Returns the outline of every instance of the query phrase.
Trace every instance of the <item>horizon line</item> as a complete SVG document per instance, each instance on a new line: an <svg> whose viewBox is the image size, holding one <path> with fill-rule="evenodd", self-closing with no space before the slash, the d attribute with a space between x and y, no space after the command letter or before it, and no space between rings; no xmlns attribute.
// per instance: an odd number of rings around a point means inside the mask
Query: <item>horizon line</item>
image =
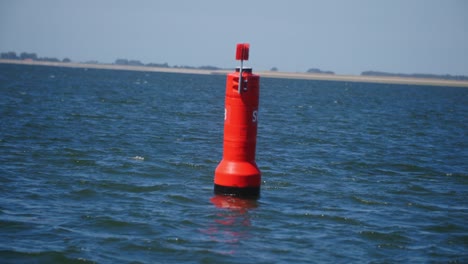
<svg viewBox="0 0 468 264"><path fill-rule="evenodd" d="M351 75L319 73L295 72L266 71L254 72L264 78L294 79L328 81L352 82L391 84L421 85L436 86L464 87L468 89L468 81L458 80L450 80L438 78L422 78L412 77L390 76ZM110 64L101 63L97 64L92 63L70 62L56 62L28 60L6 59L0 59L0 64L8 64L25 65L42 66L72 68L85 68L109 70L121 70L147 72L160 72L186 74L216 75L227 74L231 72L235 68L229 69L218 69L214 70L195 68L156 67L143 65L141 66Z"/></svg>

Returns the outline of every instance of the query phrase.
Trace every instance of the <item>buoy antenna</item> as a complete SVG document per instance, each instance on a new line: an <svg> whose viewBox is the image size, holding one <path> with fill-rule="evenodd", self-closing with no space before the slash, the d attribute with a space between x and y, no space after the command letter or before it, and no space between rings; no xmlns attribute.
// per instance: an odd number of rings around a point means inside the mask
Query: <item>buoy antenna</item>
<svg viewBox="0 0 468 264"><path fill-rule="evenodd" d="M239 77L238 92L240 94L242 90L242 78L243 66L243 62L244 60L248 60L249 54L249 49L250 45L247 43L239 43L238 45L237 43L236 54L236 60L240 60L241 62L239 73Z"/></svg>

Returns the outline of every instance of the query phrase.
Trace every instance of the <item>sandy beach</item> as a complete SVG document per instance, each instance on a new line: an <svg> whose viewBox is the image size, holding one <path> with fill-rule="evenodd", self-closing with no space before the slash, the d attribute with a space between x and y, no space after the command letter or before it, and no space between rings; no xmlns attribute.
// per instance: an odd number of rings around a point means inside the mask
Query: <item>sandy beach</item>
<svg viewBox="0 0 468 264"><path fill-rule="evenodd" d="M267 78L299 79L308 80L340 81L343 82L358 82L381 83L396 84L419 85L441 86L464 87L468 87L468 81L460 81L439 79L421 78L390 77L350 75L335 75L323 74L303 73L281 72L264 71L262 72L254 72L262 77ZM226 74L230 72L230 70L205 70L197 69L175 68L152 67L146 66L135 66L108 64L92 64L69 62L71 63L57 62L35 61L11 60L0 59L0 63L5 64L14 64L31 65L46 66L61 67L82 68L137 71L152 72L183 73L188 74L203 74L207 75L212 74Z"/></svg>

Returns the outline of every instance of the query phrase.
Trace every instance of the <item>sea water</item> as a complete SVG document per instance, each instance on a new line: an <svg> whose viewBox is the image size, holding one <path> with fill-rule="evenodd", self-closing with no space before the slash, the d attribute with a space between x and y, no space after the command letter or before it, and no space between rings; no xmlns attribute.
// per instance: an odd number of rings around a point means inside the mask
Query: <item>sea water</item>
<svg viewBox="0 0 468 264"><path fill-rule="evenodd" d="M468 263L468 89L460 88L260 78L261 90L256 161L262 173L261 197L256 202L213 196L214 170L222 157L225 76L81 69L1 64L0 70L0 263L368 263L418 263L437 262Z"/></svg>

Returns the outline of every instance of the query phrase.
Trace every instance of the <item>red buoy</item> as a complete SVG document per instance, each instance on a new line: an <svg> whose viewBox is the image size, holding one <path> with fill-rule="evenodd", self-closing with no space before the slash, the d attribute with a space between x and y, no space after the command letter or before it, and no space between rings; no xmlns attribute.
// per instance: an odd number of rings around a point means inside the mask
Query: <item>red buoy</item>
<svg viewBox="0 0 468 264"><path fill-rule="evenodd" d="M256 198L260 195L261 173L256 164L255 159L258 116L259 94L259 76L252 73L252 68L243 68L243 60L247 60L249 55L249 43L237 44L236 59L241 61L241 67L234 72L227 75L225 104L224 129L223 158L215 170L214 185L214 190L215 194L252 198Z"/></svg>

